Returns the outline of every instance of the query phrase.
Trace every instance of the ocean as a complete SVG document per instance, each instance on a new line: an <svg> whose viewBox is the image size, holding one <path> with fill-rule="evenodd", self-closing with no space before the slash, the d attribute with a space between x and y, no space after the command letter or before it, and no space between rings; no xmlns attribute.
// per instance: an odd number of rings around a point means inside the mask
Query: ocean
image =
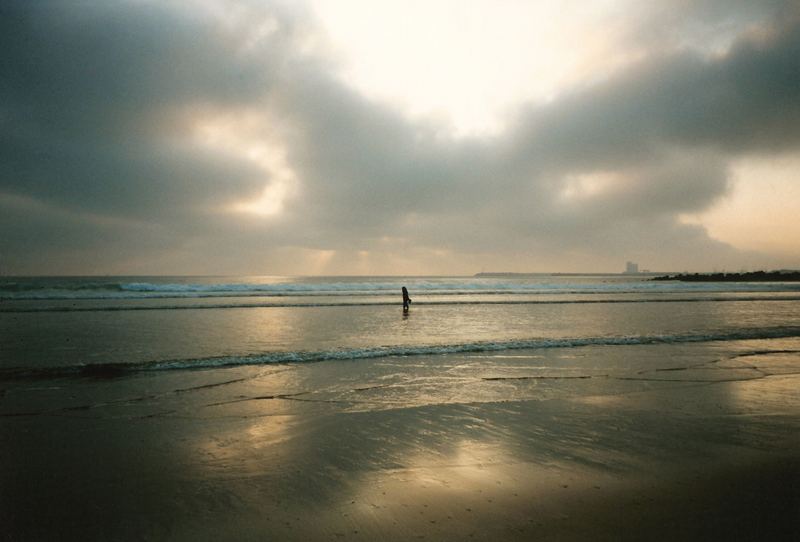
<svg viewBox="0 0 800 542"><path fill-rule="evenodd" d="M67 374L90 370L127 371L169 371L231 366L375 359L390 356L408 356L595 345L673 344L800 336L800 283L699 283L657 282L633 275L582 276L542 275L538 276L487 278L463 277L73 277L0 279L0 375ZM410 311L402 311L401 286L407 286L413 301Z"/></svg>

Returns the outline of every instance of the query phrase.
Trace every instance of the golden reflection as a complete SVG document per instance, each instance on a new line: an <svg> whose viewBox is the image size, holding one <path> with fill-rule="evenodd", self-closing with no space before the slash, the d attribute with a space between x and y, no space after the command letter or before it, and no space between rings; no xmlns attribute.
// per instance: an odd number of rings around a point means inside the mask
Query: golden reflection
<svg viewBox="0 0 800 542"><path fill-rule="evenodd" d="M417 445L410 446L407 454L403 459L403 467L389 470L394 477L411 486L424 487L434 485L441 485L453 490L478 487L490 480L494 480L497 474L496 467L508 464L511 452L495 442L489 443L471 439L462 439L450 444L448 453L433 453L430 449Z"/></svg>
<svg viewBox="0 0 800 542"><path fill-rule="evenodd" d="M296 371L286 367L276 367L265 370L261 368L248 368L247 372L253 373L253 378L247 379L234 388L224 387L215 401L206 406L200 413L209 418L208 424L214 424L213 420L220 420L217 430L207 431L193 442L191 457L200 459L201 467L209 473L228 474L232 472L244 474L256 474L264 471L265 466L290 459L295 452L296 446L294 442L295 428L298 418L292 411L292 405L277 396L299 391Z"/></svg>
<svg viewBox="0 0 800 542"><path fill-rule="evenodd" d="M247 426L243 428L240 423L233 423L228 431L217 433L209 432L196 443L191 457L200 458L205 475L238 473L246 475L259 475L271 464L289 460L292 456L294 447L291 442L292 428L296 416L288 415L277 415L249 419Z"/></svg>
<svg viewBox="0 0 800 542"><path fill-rule="evenodd" d="M800 382L800 339L788 338L759 342L752 342L753 347L752 354L747 352L729 359L725 363L732 368L736 366L749 368L758 377L748 382L736 382L731 385L729 393L731 402L739 408L752 413L757 412L767 415L778 415L797 416L800 412L800 396L797 392L797 387Z"/></svg>
<svg viewBox="0 0 800 542"><path fill-rule="evenodd" d="M628 397L627 395L614 394L602 395L577 396L571 399L572 401L590 406L603 407L617 407L617 408L628 405L639 399Z"/></svg>

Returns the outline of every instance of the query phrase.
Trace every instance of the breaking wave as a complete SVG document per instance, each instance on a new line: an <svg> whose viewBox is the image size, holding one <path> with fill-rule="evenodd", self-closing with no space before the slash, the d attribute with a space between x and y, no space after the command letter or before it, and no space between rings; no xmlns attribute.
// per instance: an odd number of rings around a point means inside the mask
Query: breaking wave
<svg viewBox="0 0 800 542"><path fill-rule="evenodd" d="M800 283L686 283L639 281L615 281L586 283L539 280L530 282L488 280L484 279L444 280L418 280L314 282L234 283L132 282L42 279L43 280L0 281L0 299L11 300L133 299L225 297L336 296L376 296L397 294L401 285L406 284L411 291L434 295L507 294L585 294L606 293L757 292L800 291Z"/></svg>
<svg viewBox="0 0 800 542"><path fill-rule="evenodd" d="M662 335L616 336L573 338L540 338L517 340L410 346L402 345L347 349L348 348L314 351L268 352L248 355L162 360L137 363L104 363L33 369L13 368L0 370L0 378L10 379L19 378L98 377L113 377L145 371L185 370L219 368L235 366L250 366L331 361L336 360L351 361L380 358L489 352L510 350L554 348L569 348L591 346L611 346L673 344L724 341L800 337L800 326L784 326L768 328L744 329L713 333L697 333Z"/></svg>

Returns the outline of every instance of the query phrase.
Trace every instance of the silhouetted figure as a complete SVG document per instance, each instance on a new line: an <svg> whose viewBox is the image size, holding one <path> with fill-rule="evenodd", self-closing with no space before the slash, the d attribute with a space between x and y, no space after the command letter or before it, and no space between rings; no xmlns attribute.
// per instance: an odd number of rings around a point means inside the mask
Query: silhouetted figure
<svg viewBox="0 0 800 542"><path fill-rule="evenodd" d="M406 311L409 309L409 306L412 301L405 286L403 288L402 286L403 306L403 310Z"/></svg>

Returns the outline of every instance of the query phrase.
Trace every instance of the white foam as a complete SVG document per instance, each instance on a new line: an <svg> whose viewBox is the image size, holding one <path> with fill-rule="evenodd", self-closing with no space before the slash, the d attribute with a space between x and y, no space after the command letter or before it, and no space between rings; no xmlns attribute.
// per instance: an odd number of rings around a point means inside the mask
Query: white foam
<svg viewBox="0 0 800 542"><path fill-rule="evenodd" d="M356 360L370 358L376 358L451 354L510 350L596 346L612 346L665 344L800 337L800 327L776 327L765 329L741 329L727 332L696 334L633 336L610 336L602 337L533 339L434 345L408 346L402 345L352 349L342 349L304 352L300 351L286 352L274 352L245 356L227 356L196 359L170 360L149 363L140 368L151 370L167 370L209 368L230 366L314 362L334 360Z"/></svg>
<svg viewBox="0 0 800 542"><path fill-rule="evenodd" d="M627 281L563 282L539 278L527 281L507 281L496 279L454 279L438 280L404 279L385 281L374 281L243 283L212 283L102 282L73 282L20 284L15 282L0 283L0 299L29 300L58 299L153 299L221 297L338 296L370 296L399 294L400 286L407 285L411 292L425 295L518 294L530 295L543 294L590 294L740 292L800 292L800 283L686 283L633 280Z"/></svg>

